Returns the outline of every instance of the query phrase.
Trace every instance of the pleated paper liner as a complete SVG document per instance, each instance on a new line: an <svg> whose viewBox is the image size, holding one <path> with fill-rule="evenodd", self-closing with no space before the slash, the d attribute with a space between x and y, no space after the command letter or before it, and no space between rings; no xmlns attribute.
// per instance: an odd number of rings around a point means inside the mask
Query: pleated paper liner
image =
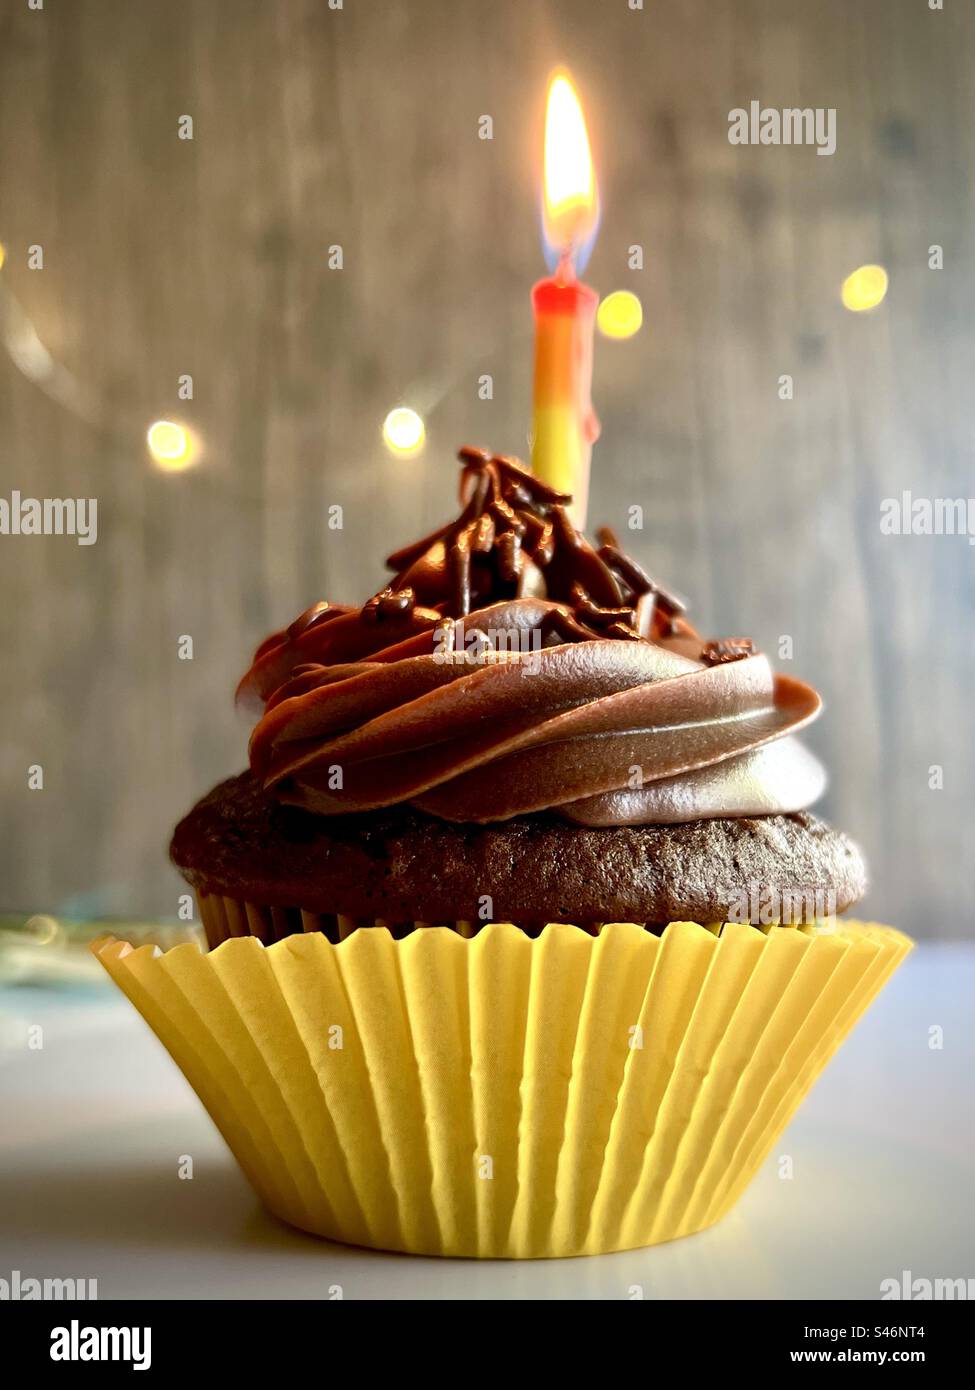
<svg viewBox="0 0 975 1390"><path fill-rule="evenodd" d="M216 894L198 894L200 914L208 946L211 950L231 937L253 935L267 946L290 935L305 932L322 932L332 943L342 941L360 927L385 927L397 940L421 927L436 925L448 926L462 936L471 937L484 928L480 922L456 921L447 923L409 922L392 922L374 919L360 919L332 914L320 914L292 907L286 908L249 903ZM530 936L538 936L541 927L520 928Z"/></svg>
<svg viewBox="0 0 975 1390"><path fill-rule="evenodd" d="M534 940L512 925L487 925L471 938L451 929L420 929L398 940L382 927L356 931L335 945L320 930L286 936L267 947L253 934L234 937L205 955L193 944L160 951L106 938L92 949L152 1027L197 1092L265 1205L292 1225L342 1242L419 1254L527 1258L590 1254L643 1246L695 1232L717 1221L735 1203L836 1048L909 950L910 939L889 927L847 921L828 932L726 925L719 934L692 923L671 923L659 938L635 924L608 924L595 936L569 925L550 925ZM265 910L241 908L248 922Z"/></svg>

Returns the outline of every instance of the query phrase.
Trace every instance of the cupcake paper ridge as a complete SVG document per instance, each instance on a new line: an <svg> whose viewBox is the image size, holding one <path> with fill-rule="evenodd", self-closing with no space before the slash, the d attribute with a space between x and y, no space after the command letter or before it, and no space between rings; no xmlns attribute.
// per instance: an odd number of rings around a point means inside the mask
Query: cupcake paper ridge
<svg viewBox="0 0 975 1390"><path fill-rule="evenodd" d="M430 928L396 941L386 930L358 931L336 946L313 932L265 946L253 937L231 939L206 955L186 943L163 953L104 939L91 948L181 1065L266 1205L292 1225L335 1239L427 1254L536 1257L582 1254L654 1243L709 1226L736 1200L826 1061L911 946L894 928L846 922L827 933L728 925L718 937L696 923L671 923L659 939L635 924L609 924L597 938L569 924L552 924L534 941L509 923L489 925L470 941L450 929Z"/></svg>

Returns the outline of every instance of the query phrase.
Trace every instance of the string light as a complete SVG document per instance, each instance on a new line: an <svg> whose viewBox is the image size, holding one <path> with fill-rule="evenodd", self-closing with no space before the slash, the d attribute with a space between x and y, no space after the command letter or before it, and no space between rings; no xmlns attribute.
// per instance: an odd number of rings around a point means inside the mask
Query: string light
<svg viewBox="0 0 975 1390"><path fill-rule="evenodd" d="M147 430L147 441L150 453L157 466L165 471L180 471L192 464L195 453L193 440L188 430L180 424L165 420L157 420Z"/></svg>
<svg viewBox="0 0 975 1390"><path fill-rule="evenodd" d="M32 321L8 286L0 283L0 344L23 375L60 404L90 424L100 424L104 413L96 396L50 353L39 336ZM147 430L147 443L153 461L163 470L179 471L188 467L198 459L200 450L198 437L181 425L167 420L157 420ZM0 241L0 270L7 260L7 247Z"/></svg>
<svg viewBox="0 0 975 1390"><path fill-rule="evenodd" d="M383 438L389 450L400 457L412 456L419 452L425 442L425 424L417 412L407 407L398 407L389 412L383 424Z"/></svg>
<svg viewBox="0 0 975 1390"><path fill-rule="evenodd" d="M877 307L885 299L889 281L886 271L881 265L863 265L850 274L844 281L841 288L842 305L852 312L860 312Z"/></svg>
<svg viewBox="0 0 975 1390"><path fill-rule="evenodd" d="M631 337L640 329L643 319L642 301L633 293L626 290L619 290L611 293L601 300L597 312L597 328L607 338L619 340Z"/></svg>

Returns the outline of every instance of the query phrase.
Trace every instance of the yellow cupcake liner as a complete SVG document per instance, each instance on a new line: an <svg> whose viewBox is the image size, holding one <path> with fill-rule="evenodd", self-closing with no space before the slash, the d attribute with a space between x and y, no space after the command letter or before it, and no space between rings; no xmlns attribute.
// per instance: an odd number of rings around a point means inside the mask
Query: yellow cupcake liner
<svg viewBox="0 0 975 1390"><path fill-rule="evenodd" d="M891 927L845 921L826 931L726 924L719 933L692 923L671 923L659 938L635 924L608 924L595 936L569 925L550 925L534 940L512 925L488 925L471 938L446 927L421 928L398 940L380 926L358 930L334 945L319 931L291 935L266 946L254 935L233 936L208 954L187 943L165 951L106 938L91 948L185 1073L267 1208L293 1226L346 1243L428 1255L527 1258L594 1254L654 1244L704 1229L730 1210L827 1061L911 947L910 939ZM264 910L242 906L244 920Z"/></svg>

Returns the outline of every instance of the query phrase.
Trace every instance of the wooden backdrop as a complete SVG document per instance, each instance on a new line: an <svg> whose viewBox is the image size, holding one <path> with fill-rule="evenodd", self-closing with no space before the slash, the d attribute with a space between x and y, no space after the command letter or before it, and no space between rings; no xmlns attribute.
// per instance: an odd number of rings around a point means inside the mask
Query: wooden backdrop
<svg viewBox="0 0 975 1390"><path fill-rule="evenodd" d="M833 768L825 812L863 840L875 874L867 911L924 934L964 934L973 856L973 549L963 537L882 536L878 521L885 496L965 497L973 491L973 190L975 186L975 10L961 0L934 11L922 0L649 0L641 12L614 0L344 0L132 0L0 0L0 327L1 495L98 497L99 541L1 536L0 905L15 909L172 914L179 886L165 856L171 824L211 782L243 765L247 731L230 698L255 642L320 596L358 600L379 586L383 554L452 513L455 446L468 440L523 453L528 422L531 345L528 289L541 269L535 186L541 105L549 68L566 60L582 88L600 164L604 217L588 279L603 291L629 286L642 296L646 327L630 343L597 345L595 396L604 429L594 460L591 519L623 525L631 503L645 507L646 527L629 544L651 571L693 597L698 623L712 633L750 634L774 655L783 634L794 638L792 669L820 686L828 707L809 739ZM838 150L730 146L727 113L750 103L837 108ZM176 476L154 470L143 447L146 424L162 415L191 423L206 449L197 467ZM415 462L392 460L379 437L385 411L404 400L425 413L429 446ZM888 301L872 315L844 311L838 287L854 266L879 260L891 273ZM344 507L345 530L326 529L327 507ZM194 400L178 401L178 377L193 375ZM478 399L480 374L493 374L494 400ZM27 768L43 766L44 790L28 790ZM644 247L643 272L627 268L630 245ZM194 661L177 659L182 634L194 638ZM944 246L944 269L928 269L930 245ZM177 139L180 116L193 116L193 141ZM44 269L28 269L29 246L43 246ZM778 398L781 375L794 376L794 400ZM344 269L328 269L331 244L343 246ZM478 139L480 116L493 117L494 140Z"/></svg>

